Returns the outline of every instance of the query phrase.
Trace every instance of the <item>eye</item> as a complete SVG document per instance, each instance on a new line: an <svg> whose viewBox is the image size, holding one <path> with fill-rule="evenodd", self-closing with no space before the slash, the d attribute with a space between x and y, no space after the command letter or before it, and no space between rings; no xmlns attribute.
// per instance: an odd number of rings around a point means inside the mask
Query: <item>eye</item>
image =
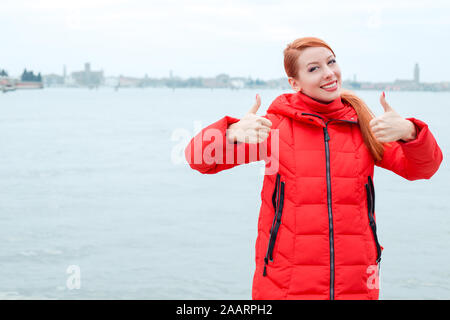
<svg viewBox="0 0 450 320"><path fill-rule="evenodd" d="M332 59L327 63L329 64L336 63L336 59ZM317 67L312 67L307 71L311 72L315 71Z"/></svg>

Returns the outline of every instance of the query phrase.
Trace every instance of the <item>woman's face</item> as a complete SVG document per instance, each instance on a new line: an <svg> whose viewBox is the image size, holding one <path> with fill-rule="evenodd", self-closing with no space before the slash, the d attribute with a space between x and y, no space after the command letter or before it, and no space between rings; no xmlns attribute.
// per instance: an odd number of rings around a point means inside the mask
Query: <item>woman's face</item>
<svg viewBox="0 0 450 320"><path fill-rule="evenodd" d="M342 84L341 77L341 71L332 52L328 49L324 47L309 47L301 51L298 61L298 65L299 69L297 79L293 78L289 78L289 82L295 91L300 91L312 98L322 102L330 102L341 96L340 93Z"/></svg>

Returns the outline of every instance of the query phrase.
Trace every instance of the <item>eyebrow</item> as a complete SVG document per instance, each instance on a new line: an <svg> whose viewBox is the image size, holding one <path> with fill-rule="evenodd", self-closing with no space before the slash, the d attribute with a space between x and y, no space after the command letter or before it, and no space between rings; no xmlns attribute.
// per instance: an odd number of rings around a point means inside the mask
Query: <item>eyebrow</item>
<svg viewBox="0 0 450 320"><path fill-rule="evenodd" d="M315 62L311 62L307 64L307 66L311 64L319 64L319 62L313 61ZM334 56L335 55L330 55L326 60L330 59L329 58Z"/></svg>

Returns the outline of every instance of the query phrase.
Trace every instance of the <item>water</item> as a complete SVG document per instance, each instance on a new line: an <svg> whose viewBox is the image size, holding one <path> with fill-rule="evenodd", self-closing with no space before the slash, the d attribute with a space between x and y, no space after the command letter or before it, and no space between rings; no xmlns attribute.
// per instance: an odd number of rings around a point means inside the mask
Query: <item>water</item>
<svg viewBox="0 0 450 320"><path fill-rule="evenodd" d="M131 89L115 91L106 88L98 90L70 89L47 89L36 91L16 91L0 96L0 299L250 299L254 262L254 247L262 183L261 162L241 166L213 175L202 175L182 163L177 164L184 144L174 133L193 135L196 127L203 127L226 115L241 117L254 103L255 90L208 90ZM448 195L450 174L446 161L450 144L450 130L448 125L450 93L408 92L386 92L388 102L403 116L413 116L428 123L444 154L444 161L438 173L429 180L410 182L384 169L376 168L375 177L379 238L384 249L381 271L381 299L450 299L450 221ZM379 92L362 91L358 93L378 115L384 111L378 101ZM272 100L283 91L261 89L262 106L258 114L263 115ZM80 289L73 289L66 283L74 275L65 271L72 265L80 267Z"/></svg>

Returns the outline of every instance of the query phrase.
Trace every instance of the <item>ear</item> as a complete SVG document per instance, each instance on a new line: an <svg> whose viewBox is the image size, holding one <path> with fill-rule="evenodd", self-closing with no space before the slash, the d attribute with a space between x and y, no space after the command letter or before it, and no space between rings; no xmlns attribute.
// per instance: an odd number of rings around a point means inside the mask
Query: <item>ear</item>
<svg viewBox="0 0 450 320"><path fill-rule="evenodd" d="M289 77L288 79L289 83L294 91L297 92L299 92L301 89L299 82L295 78Z"/></svg>

